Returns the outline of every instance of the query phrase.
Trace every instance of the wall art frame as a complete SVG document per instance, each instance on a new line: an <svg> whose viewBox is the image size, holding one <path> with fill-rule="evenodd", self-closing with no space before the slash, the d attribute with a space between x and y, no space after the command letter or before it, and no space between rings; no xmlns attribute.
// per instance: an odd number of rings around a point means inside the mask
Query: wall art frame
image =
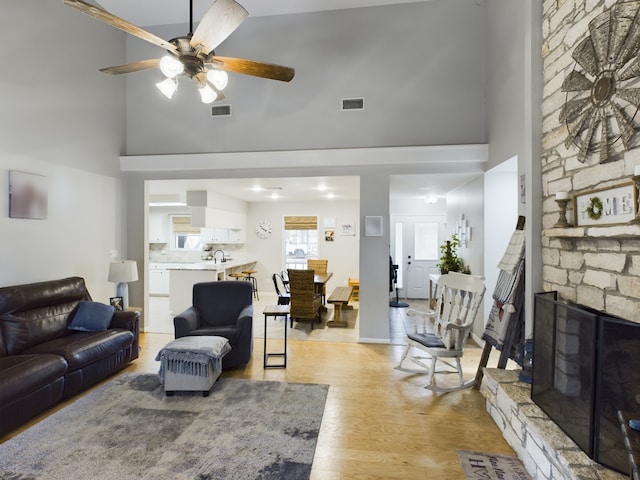
<svg viewBox="0 0 640 480"><path fill-rule="evenodd" d="M46 219L48 214L48 197L47 176L14 170L10 170L8 175L9 189L9 218L32 219Z"/></svg>
<svg viewBox="0 0 640 480"><path fill-rule="evenodd" d="M638 194L633 181L604 188L587 190L575 193L573 197L574 215L574 226L605 226L626 224L635 219L638 212Z"/></svg>

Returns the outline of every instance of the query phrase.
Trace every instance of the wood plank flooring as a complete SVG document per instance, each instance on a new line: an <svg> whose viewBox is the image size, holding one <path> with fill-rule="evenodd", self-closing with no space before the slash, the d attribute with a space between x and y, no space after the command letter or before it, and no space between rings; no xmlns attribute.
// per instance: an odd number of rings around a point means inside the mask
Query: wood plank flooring
<svg viewBox="0 0 640 480"><path fill-rule="evenodd" d="M321 383L330 385L311 476L312 480L440 479L445 480L465 479L456 454L457 449L475 450L514 455L498 428L486 412L484 398L476 389L437 395L422 388L422 376L397 371L393 369L403 350L403 346L295 340L288 341L287 368L263 370L262 365L262 339L255 339L252 360L245 368L224 372L222 376L229 377L302 383ZM155 356L164 345L173 339L173 335L145 333L141 335L141 357L123 371L156 373L158 368ZM475 374L482 350L470 341L463 360L463 367L468 378ZM278 344L269 343L269 350L278 349ZM37 419L12 435L35 423ZM498 360L492 356L489 365ZM457 377L451 374L451 382Z"/></svg>

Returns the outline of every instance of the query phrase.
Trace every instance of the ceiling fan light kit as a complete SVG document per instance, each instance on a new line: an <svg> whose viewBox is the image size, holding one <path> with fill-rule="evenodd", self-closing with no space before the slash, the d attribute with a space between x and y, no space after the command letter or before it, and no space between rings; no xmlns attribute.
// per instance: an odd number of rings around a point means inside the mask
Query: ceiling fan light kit
<svg viewBox="0 0 640 480"><path fill-rule="evenodd" d="M234 0L215 0L193 32L193 0L189 0L190 31L188 35L167 41L127 21L82 0L63 0L65 4L127 33L167 50L168 54L160 59L143 60L122 65L101 69L102 72L116 75L137 72L159 67L166 79L155 85L170 100L178 87L178 79L182 74L194 80L203 103L211 103L225 98L222 91L228 84L227 71L263 78L288 82L295 76L294 68L237 58L216 56L214 50L218 46L247 18L248 12Z"/></svg>
<svg viewBox="0 0 640 480"><path fill-rule="evenodd" d="M168 78L173 78L183 73L184 71L184 67L183 63L176 58L170 55L166 55L161 58L160 63L160 69L163 75Z"/></svg>
<svg viewBox="0 0 640 480"><path fill-rule="evenodd" d="M173 78L167 78L160 82L155 84L162 94L169 99L171 99L173 95L177 90L178 87L177 80Z"/></svg>

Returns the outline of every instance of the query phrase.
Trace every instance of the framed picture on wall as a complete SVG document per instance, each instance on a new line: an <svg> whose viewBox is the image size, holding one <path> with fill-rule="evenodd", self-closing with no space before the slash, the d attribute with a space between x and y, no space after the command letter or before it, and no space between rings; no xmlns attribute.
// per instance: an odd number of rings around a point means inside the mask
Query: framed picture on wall
<svg viewBox="0 0 640 480"><path fill-rule="evenodd" d="M365 235L370 237L375 236L383 236L383 227L382 216L365 216Z"/></svg>
<svg viewBox="0 0 640 480"><path fill-rule="evenodd" d="M40 175L17 171L9 171L9 218L37 219L46 219L48 211L47 177Z"/></svg>
<svg viewBox="0 0 640 480"><path fill-rule="evenodd" d="M345 222L341 222L340 229L340 234L344 236L354 236L355 234L355 223L352 221L347 221Z"/></svg>
<svg viewBox="0 0 640 480"><path fill-rule="evenodd" d="M323 218L323 226L326 228L335 228L336 226L336 217L334 216L328 216Z"/></svg>

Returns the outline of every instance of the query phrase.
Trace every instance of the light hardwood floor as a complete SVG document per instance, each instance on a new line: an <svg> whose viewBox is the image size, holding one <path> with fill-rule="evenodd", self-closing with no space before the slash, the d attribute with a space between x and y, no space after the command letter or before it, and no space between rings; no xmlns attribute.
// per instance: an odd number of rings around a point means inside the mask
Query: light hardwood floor
<svg viewBox="0 0 640 480"><path fill-rule="evenodd" d="M262 339L256 339L252 360L245 368L224 372L222 376L229 377L301 383L320 383L330 385L311 475L312 480L438 479L447 480L465 479L456 455L456 449L475 450L514 455L486 411L484 397L475 389L436 396L422 388L421 376L410 375L393 369L402 352L402 346L390 345L294 340L288 342L287 368L264 370L262 364ZM170 334L141 334L141 357L123 371L156 373L158 368L154 355L173 338ZM475 375L481 351L471 342L465 354L464 368L468 376ZM2 442L72 401L70 400L48 412L21 429L1 439ZM269 351L279 350L277 344L269 344Z"/></svg>

